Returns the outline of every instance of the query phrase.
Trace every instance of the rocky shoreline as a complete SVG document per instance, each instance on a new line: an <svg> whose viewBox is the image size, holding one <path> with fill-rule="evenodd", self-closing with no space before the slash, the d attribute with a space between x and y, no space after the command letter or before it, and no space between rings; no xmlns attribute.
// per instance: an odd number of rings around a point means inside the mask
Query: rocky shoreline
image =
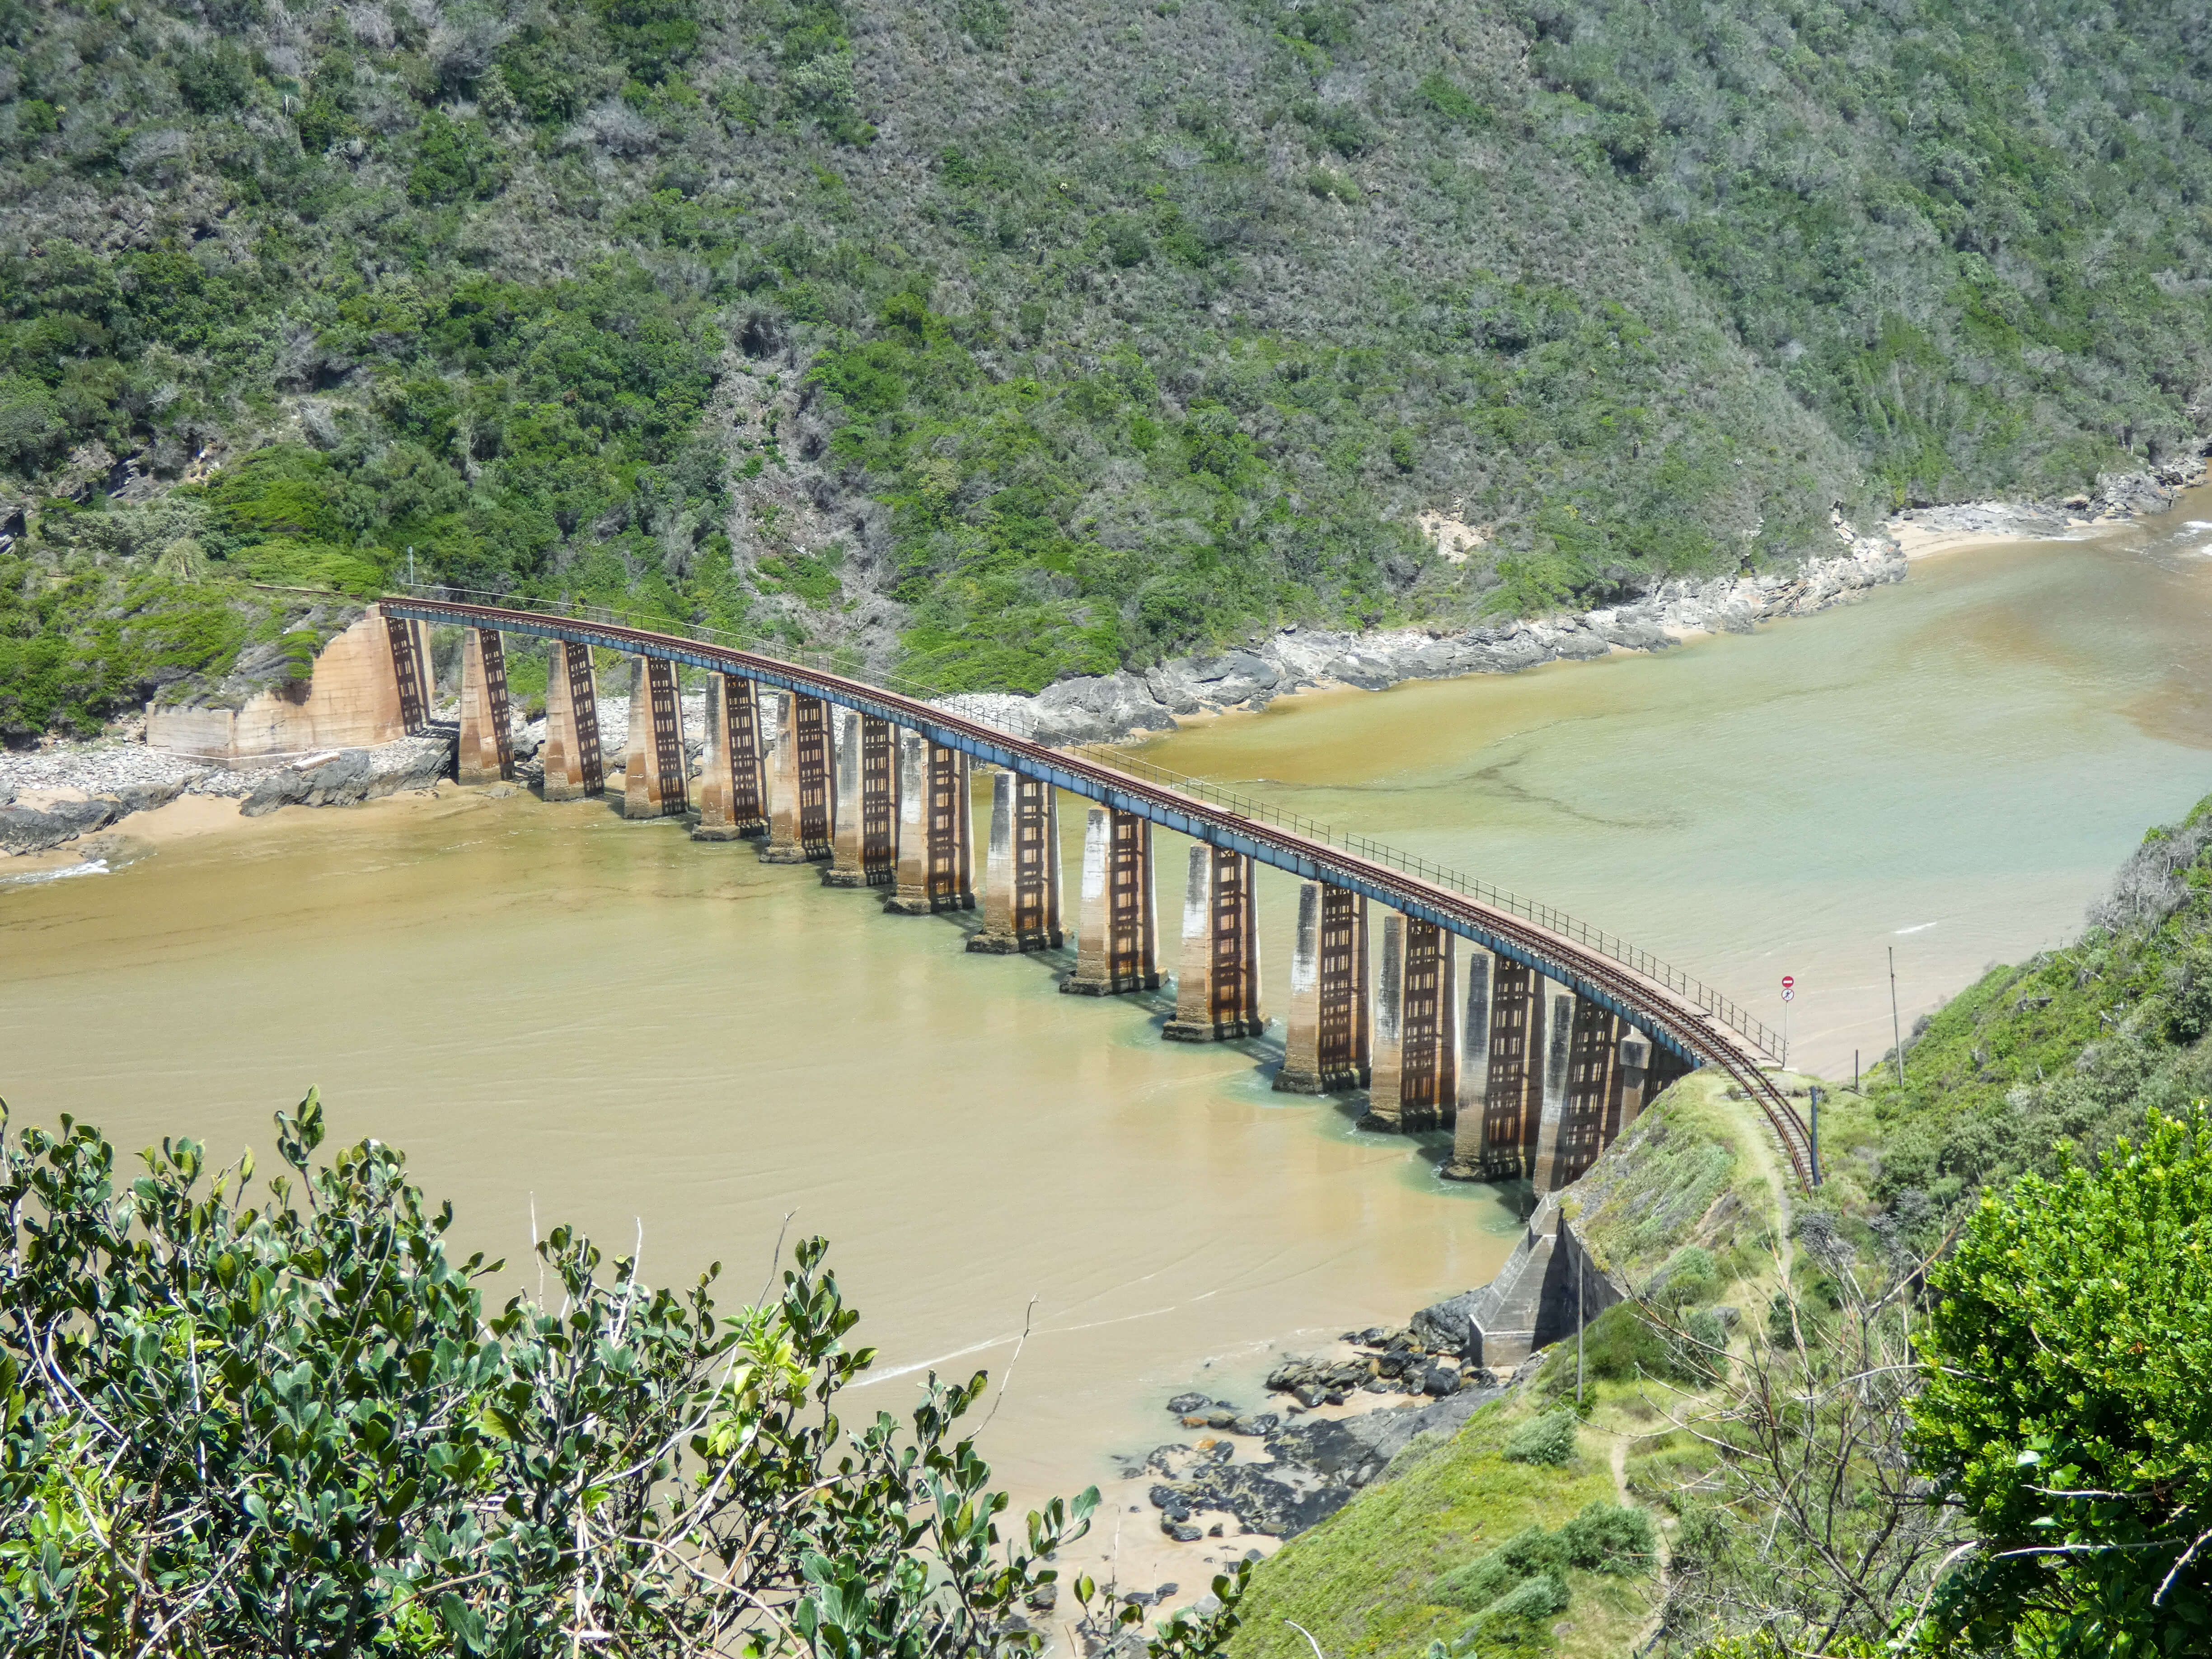
<svg viewBox="0 0 2212 1659"><path fill-rule="evenodd" d="M1631 603L1558 617L1476 626L1457 631L1413 629L1361 634L1291 627L1246 650L1174 660L1146 671L1060 681L1036 695L972 694L943 699L945 706L1050 745L1121 741L1147 732L1174 730L1181 717L1263 708L1280 695L1334 685L1379 690L1408 680L1514 672L1553 661L1591 659L1619 650L1662 651L1698 633L1749 631L1761 622L1815 613L1875 586L1904 580L1908 563L1893 537L1845 538L1848 550L1834 557L1813 559L1794 570L1704 580L1672 580Z"/></svg>
<svg viewBox="0 0 2212 1659"><path fill-rule="evenodd" d="M1168 1442L1121 1468L1122 1479L1147 1480L1146 1494L1164 1535L1180 1543L1225 1536L1231 1522L1243 1534L1287 1539L1327 1519L1363 1488L1386 1476L1394 1460L1420 1436L1454 1433L1475 1411L1541 1366L1541 1352L1506 1376L1471 1363L1417 1316L1410 1326L1345 1332L1334 1352L1288 1358L1267 1376L1269 1409L1249 1411L1198 1394L1178 1395L1167 1407L1196 1438ZM1331 1408L1370 1406L1342 1415Z"/></svg>

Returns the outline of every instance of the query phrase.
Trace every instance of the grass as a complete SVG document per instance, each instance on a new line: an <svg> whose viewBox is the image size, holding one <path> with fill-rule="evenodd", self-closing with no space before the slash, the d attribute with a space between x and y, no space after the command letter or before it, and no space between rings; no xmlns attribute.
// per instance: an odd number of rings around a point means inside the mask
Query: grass
<svg viewBox="0 0 2212 1659"><path fill-rule="evenodd" d="M1663 1528L1672 1522L1668 1495L1705 1468L1702 1453L1667 1420L1670 1386L1645 1378L1585 1378L1575 1456L1562 1468L1514 1462L1503 1455L1511 1433L1536 1417L1576 1403L1575 1348L1559 1344L1543 1369L1521 1389L1480 1409L1454 1438L1404 1455L1388 1476L1316 1528L1292 1540L1258 1571L1231 1659L1310 1659L1293 1622L1310 1631L1329 1659L1420 1659L1437 1640L1449 1649L1470 1623L1470 1614L1430 1595L1438 1577L1470 1564L1531 1525L1556 1531L1595 1500L1650 1507ZM1716 1267L1698 1299L1762 1309L1777 1282L1777 1215L1758 1139L1766 1133L1749 1104L1729 1098L1724 1079L1692 1073L1654 1103L1583 1181L1577 1195L1595 1248L1640 1285L1687 1248L1705 1249ZM1571 1598L1565 1612L1515 1632L1486 1632L1474 1645L1484 1659L1517 1653L1556 1653L1568 1659L1611 1659L1629 1650L1648 1626L1657 1597L1657 1579L1572 1571L1566 1575ZM1626 1492L1616 1485L1611 1459L1625 1440Z"/></svg>

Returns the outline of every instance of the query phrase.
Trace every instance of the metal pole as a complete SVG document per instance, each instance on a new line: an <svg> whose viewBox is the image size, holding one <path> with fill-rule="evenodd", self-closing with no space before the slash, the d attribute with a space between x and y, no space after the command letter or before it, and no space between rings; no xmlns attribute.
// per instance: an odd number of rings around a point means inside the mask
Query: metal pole
<svg viewBox="0 0 2212 1659"><path fill-rule="evenodd" d="M1584 1299L1587 1265L1577 1240L1577 1400L1578 1407L1582 1405L1583 1398L1583 1344Z"/></svg>
<svg viewBox="0 0 2212 1659"><path fill-rule="evenodd" d="M1812 1185L1816 1188L1821 1184L1819 1148L1819 1111L1820 1091L1817 1085L1812 1085L1808 1086L1810 1101L1810 1157Z"/></svg>
<svg viewBox="0 0 2212 1659"><path fill-rule="evenodd" d="M1905 1063L1901 1036L1901 1023L1899 1013L1894 964L1894 946L1888 947L1890 986L1892 991L1894 1052L1898 1083L1902 1086L1905 1079Z"/></svg>
<svg viewBox="0 0 2212 1659"><path fill-rule="evenodd" d="M1861 1081L1860 1061L1860 1050L1854 1048L1854 1094L1863 1092Z"/></svg>

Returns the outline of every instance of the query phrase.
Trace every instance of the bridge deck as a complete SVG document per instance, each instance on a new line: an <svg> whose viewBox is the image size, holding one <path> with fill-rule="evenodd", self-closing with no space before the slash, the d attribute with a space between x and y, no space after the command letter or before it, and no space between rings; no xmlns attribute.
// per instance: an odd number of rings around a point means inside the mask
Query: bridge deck
<svg viewBox="0 0 2212 1659"><path fill-rule="evenodd" d="M1690 993L1617 956L1429 875L1425 867L1402 868L1377 847L1354 851L1254 811L1225 805L1091 754L1054 750L927 702L860 680L750 650L603 621L512 607L395 596L379 601L386 614L571 641L738 675L887 720L946 746L1131 813L1200 841L1233 848L1273 866L1360 893L1406 915L1432 921L1504 957L1536 969L1620 1017L1694 1065L1713 1064L1727 1073L1765 1113L1802 1184L1809 1181L1809 1136L1802 1120L1764 1067L1774 1056L1747 1031L1724 1020Z"/></svg>

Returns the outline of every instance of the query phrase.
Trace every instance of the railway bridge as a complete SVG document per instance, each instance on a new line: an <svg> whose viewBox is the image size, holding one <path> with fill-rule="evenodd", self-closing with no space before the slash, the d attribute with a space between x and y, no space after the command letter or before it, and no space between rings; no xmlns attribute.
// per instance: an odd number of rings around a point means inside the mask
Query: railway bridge
<svg viewBox="0 0 2212 1659"><path fill-rule="evenodd" d="M1446 1176L1471 1180L1528 1178L1539 1192L1557 1190L1586 1170L1661 1087L1694 1066L1717 1065L1762 1109L1802 1184L1815 1178L1807 1127L1768 1070L1782 1058L1774 1034L1722 995L1608 933L1420 860L1113 751L1053 750L938 701L711 635L641 629L605 611L408 593L380 600L403 711L411 729L427 723L431 698L428 626L463 629L459 775L464 784L514 776L504 640L545 641L549 653L544 797L558 801L619 789L629 817L696 816L699 840L757 839L763 861L821 864L825 884L878 891L894 915L981 908L969 950L1024 953L1064 947L1060 796L1088 801L1068 993L1115 996L1162 984L1152 832L1158 826L1190 838L1168 1039L1202 1042L1256 1036L1264 1029L1254 869L1272 865L1301 881L1279 1090L1307 1093L1369 1091L1368 1128L1454 1133ZM599 736L594 648L630 659L630 725L619 773L611 775ZM705 676L705 755L694 801L678 669ZM975 892L971 767L993 768L981 894ZM1370 906L1382 908L1379 961L1370 973Z"/></svg>

